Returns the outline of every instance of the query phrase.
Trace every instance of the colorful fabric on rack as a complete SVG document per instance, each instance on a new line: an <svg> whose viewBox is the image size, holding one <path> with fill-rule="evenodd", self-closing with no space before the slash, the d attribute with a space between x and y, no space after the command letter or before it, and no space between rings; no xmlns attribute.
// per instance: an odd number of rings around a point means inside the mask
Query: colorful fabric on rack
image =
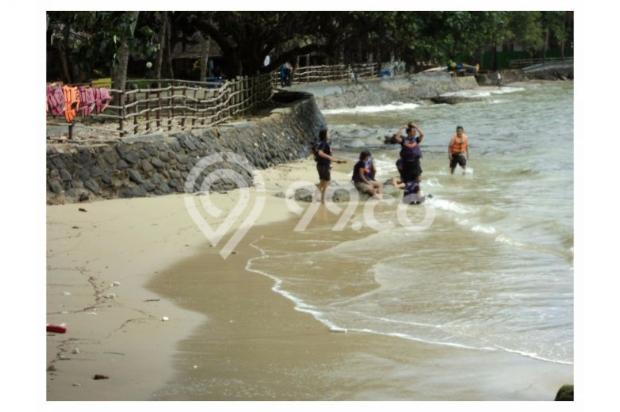
<svg viewBox="0 0 620 412"><path fill-rule="evenodd" d="M67 122L71 123L77 114L88 116L94 113L100 113L105 110L112 100L109 89L105 88L96 88L80 86L79 87L65 86L47 85L46 90L46 113L55 117L64 116Z"/></svg>
<svg viewBox="0 0 620 412"><path fill-rule="evenodd" d="M95 102L95 109L97 113L101 113L108 106L112 99L108 88L94 88Z"/></svg>
<svg viewBox="0 0 620 412"><path fill-rule="evenodd" d="M94 89L90 88L86 88L82 86L78 88L80 96L80 100L79 113L83 116L87 116L91 114L95 109L95 105L96 105Z"/></svg>
<svg viewBox="0 0 620 412"><path fill-rule="evenodd" d="M47 88L47 112L53 116L60 116L64 115L64 95L61 87L48 85Z"/></svg>

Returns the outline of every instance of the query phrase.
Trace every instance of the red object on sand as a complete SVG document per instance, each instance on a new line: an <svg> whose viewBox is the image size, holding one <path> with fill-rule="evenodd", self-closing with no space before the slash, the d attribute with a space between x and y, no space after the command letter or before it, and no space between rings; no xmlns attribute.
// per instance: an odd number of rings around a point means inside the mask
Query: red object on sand
<svg viewBox="0 0 620 412"><path fill-rule="evenodd" d="M61 325L47 324L46 330L48 331L46 332L61 333L66 333L66 327Z"/></svg>

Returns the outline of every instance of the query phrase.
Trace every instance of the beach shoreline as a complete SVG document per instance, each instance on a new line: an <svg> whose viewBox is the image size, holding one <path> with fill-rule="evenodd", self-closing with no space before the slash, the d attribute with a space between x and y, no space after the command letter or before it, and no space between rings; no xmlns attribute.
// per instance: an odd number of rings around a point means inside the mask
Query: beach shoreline
<svg viewBox="0 0 620 412"><path fill-rule="evenodd" d="M249 261L261 259L260 248L274 242L282 243L292 234L296 219L289 220L253 228L229 259L221 261L213 249L207 247L198 255L180 262L153 279L148 287L157 293L179 303L184 309L208 314L209 319L179 343L175 359L175 376L152 395L154 400L552 400L558 386L568 380L572 382L572 365L555 364L501 351L483 351L454 346L440 345L369 332L338 330L318 321L311 309L279 289L278 280L250 269Z"/></svg>
<svg viewBox="0 0 620 412"><path fill-rule="evenodd" d="M228 236L216 247L211 247L185 210L185 195L96 202L48 207L48 323L67 323L67 335L48 335L47 400L461 400L552 400L558 386L572 381L572 365L554 364L500 351L488 352L438 345L371 333L333 331L277 289L277 280L248 270L250 259L260 259L262 242L290 237L297 218L288 211L285 199L279 195L292 181L316 181L313 160L307 159L259 171L265 182L265 208L255 224L226 260L219 253ZM238 189L227 193L209 193L209 200L223 211L231 210L239 200ZM332 174L335 181L349 181L348 165L336 165ZM94 373L106 375L109 379L93 380ZM225 216L208 221L217 225ZM336 215L325 214L324 219L334 219ZM191 195L198 202L202 196Z"/></svg>
<svg viewBox="0 0 620 412"><path fill-rule="evenodd" d="M172 376L171 359L178 341L207 320L205 315L187 310L145 288L151 278L176 263L196 255L209 243L186 210L184 193L158 197L104 200L86 203L47 206L47 323L52 324L66 324L67 334L47 333L47 400L142 400L150 398L152 392ZM283 190L288 179L310 178L307 171L312 161L308 159L278 166L257 172L264 178L267 192L265 208L256 221L257 226L289 218L289 214L284 199L272 195ZM239 190L209 194L209 200L221 210L231 210L239 199ZM224 217L206 219L213 225L223 222ZM95 374L106 375L109 379L93 380ZM238 221L229 230L238 228ZM249 191L256 196L255 188Z"/></svg>

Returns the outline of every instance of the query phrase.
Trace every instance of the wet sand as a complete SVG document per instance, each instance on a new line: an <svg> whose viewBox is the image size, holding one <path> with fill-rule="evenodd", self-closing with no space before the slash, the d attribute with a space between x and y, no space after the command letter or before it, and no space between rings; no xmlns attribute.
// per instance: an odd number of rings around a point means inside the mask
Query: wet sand
<svg viewBox="0 0 620 412"><path fill-rule="evenodd" d="M262 237L261 245L269 245L269 238L281 245L287 237L296 236L292 231L296 220L254 227L228 260L222 261L213 248L205 247L195 256L158 275L147 287L186 309L205 314L209 319L178 345L174 363L176 374L154 394L154 399L163 400L552 400L558 387L563 383L572 382L572 366L549 363L503 352L489 352L440 346L374 334L332 332L310 314L295 310L293 302L272 290L274 283L270 278L245 270L246 262L260 253L249 244ZM347 268L330 267L331 272Z"/></svg>

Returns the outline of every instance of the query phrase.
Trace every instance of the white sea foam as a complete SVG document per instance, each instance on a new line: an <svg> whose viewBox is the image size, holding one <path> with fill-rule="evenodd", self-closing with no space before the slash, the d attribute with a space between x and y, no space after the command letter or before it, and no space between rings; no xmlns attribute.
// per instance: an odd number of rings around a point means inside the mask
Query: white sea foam
<svg viewBox="0 0 620 412"><path fill-rule="evenodd" d="M517 246L518 247L523 246L523 244L504 235L500 234L495 239L495 241L513 246Z"/></svg>
<svg viewBox="0 0 620 412"><path fill-rule="evenodd" d="M293 302L297 311L311 314L315 319L323 324L332 332L348 333L349 332L368 333L399 338L428 344L452 347L462 349L484 351L503 351L543 361L561 364L572 365L572 362L548 358L541 356L536 353L507 348L499 345L487 346L477 346L454 342L450 342L423 338L404 333L396 332L379 331L374 329L366 328L348 328L340 326L327 319L325 313L313 306L308 304L298 297L287 291L282 288L282 280L266 272L252 268L252 263L256 260L261 260L269 258L269 255L261 248L255 245L253 241L250 245L261 253L260 256L255 257L248 260L245 267L247 271L259 274L269 278L274 282L272 290ZM403 321L380 317L372 317L373 319L388 323L396 323L441 329L441 325L437 325L422 323L411 321Z"/></svg>
<svg viewBox="0 0 620 412"><path fill-rule="evenodd" d="M496 229L492 226L480 225L476 225L472 227L471 228L472 231L477 232L488 234L494 234L496 233Z"/></svg>
<svg viewBox="0 0 620 412"><path fill-rule="evenodd" d="M379 105L357 106L353 108L344 108L328 109L322 110L322 113L326 115L341 114L374 113L393 111L413 110L420 106L420 104L414 103L408 103L395 102L385 105Z"/></svg>
<svg viewBox="0 0 620 412"><path fill-rule="evenodd" d="M471 209L466 206L450 200L433 198L428 200L427 203L438 209L459 214L467 214L471 212Z"/></svg>
<svg viewBox="0 0 620 412"><path fill-rule="evenodd" d="M502 87L491 91L492 94L503 94L519 92L526 90L522 87L514 87L504 86Z"/></svg>
<svg viewBox="0 0 620 412"><path fill-rule="evenodd" d="M329 328L329 330L336 332L346 332L346 329L336 325L324 317L322 312L318 310L313 306L308 304L298 297L282 288L282 280L266 272L252 268L253 260L263 260L269 257L265 250L257 246L253 242L249 245L260 252L260 255L256 257L248 259L245 266L245 270L262 275L271 279L274 283L272 290L277 293L293 302L295 310L302 312L311 314L314 318L322 323Z"/></svg>

